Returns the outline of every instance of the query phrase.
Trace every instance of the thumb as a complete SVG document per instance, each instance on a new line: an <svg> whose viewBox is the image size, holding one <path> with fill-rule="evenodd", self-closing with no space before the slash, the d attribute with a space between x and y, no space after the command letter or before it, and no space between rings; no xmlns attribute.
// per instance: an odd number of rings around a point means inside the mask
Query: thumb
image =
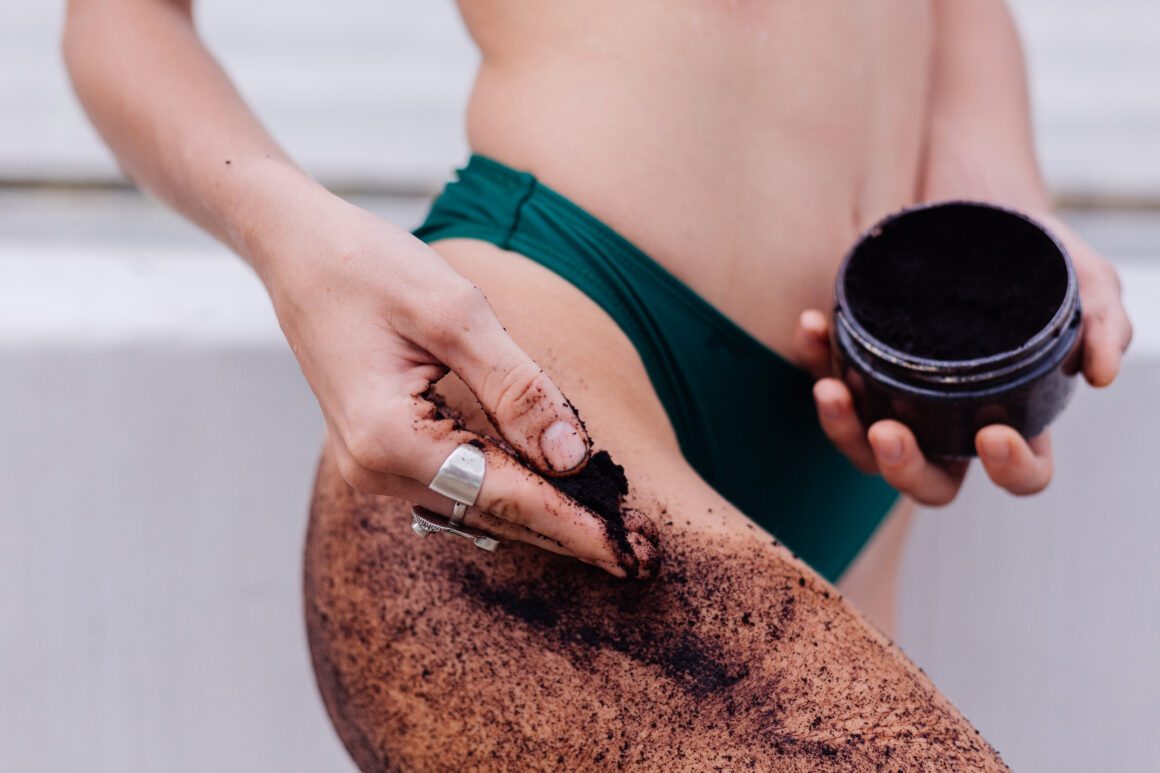
<svg viewBox="0 0 1160 773"><path fill-rule="evenodd" d="M480 292L482 307L460 309L462 324L448 325L436 346L425 347L461 378L478 400L503 439L541 473L562 474L577 470L588 460L591 444L584 427L570 403L546 373L507 334Z"/></svg>

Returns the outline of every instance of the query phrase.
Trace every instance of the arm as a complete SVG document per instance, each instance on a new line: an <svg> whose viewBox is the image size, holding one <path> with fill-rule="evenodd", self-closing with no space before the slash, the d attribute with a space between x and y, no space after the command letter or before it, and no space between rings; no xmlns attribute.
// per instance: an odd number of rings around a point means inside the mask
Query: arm
<svg viewBox="0 0 1160 773"><path fill-rule="evenodd" d="M231 247L266 278L268 251L260 248L264 237L287 225L279 210L297 200L325 197L325 192L297 167L260 124L198 38L192 22L192 0L70 0L62 47L77 96L128 176Z"/></svg>
<svg viewBox="0 0 1160 773"><path fill-rule="evenodd" d="M453 435L424 396L430 382L452 369L461 376L497 420L505 439L543 472L564 473L585 463L587 438L564 396L502 329L481 292L413 236L334 196L308 177L268 135L199 40L188 0L71 0L62 47L78 97L129 176L220 239L250 263L266 285L284 332L321 406L344 479L364 491L427 500L426 484L463 437ZM542 499L539 476L512 461L505 473L490 476L480 494L479 505L532 528L524 538L540 543L545 536L560 543L562 551L589 561L613 562L596 515Z"/></svg>
<svg viewBox="0 0 1160 773"><path fill-rule="evenodd" d="M1116 376L1132 330L1120 300L1120 286L1115 271L1053 213L1034 150L1024 59L1015 25L1002 0L935 0L936 27L928 136L920 200L970 199L994 202L1025 212L1046 225L1067 247L1076 269L1084 313L1083 371L1090 384L1106 387ZM937 464L924 459L910 430L894 420L877 422L866 431L856 419L847 387L834 378L822 378L814 388L822 426L840 449L865 471L880 471L893 486L926 504L941 505L954 499L967 469L965 463ZM1048 485L1053 471L1049 432L1027 442L1012 427L993 425L979 430L975 446L984 468L995 484L1020 495L1037 493ZM827 374L829 361L827 321L816 311L802 314L797 338L803 361L820 376Z"/></svg>
<svg viewBox="0 0 1160 773"><path fill-rule="evenodd" d="M1118 373L1122 356L1130 341L1132 329L1120 300L1120 283L1114 270L1054 213L1035 157L1025 67L1019 37L1008 9L1002 0L963 3L941 0L937 4L938 44L923 199L932 200L967 196L1001 203L1023 211L1042 221L1065 243L1075 263L1084 311L1084 374L1093 387L1109 386Z"/></svg>
<svg viewBox="0 0 1160 773"><path fill-rule="evenodd" d="M940 0L934 4L936 28L927 151L921 199L936 200L968 194L982 200L998 201L1031 214L1050 210L1049 198L1040 174L1033 144L1029 96L1021 44L1011 16L1002 0L982 0L965 4Z"/></svg>

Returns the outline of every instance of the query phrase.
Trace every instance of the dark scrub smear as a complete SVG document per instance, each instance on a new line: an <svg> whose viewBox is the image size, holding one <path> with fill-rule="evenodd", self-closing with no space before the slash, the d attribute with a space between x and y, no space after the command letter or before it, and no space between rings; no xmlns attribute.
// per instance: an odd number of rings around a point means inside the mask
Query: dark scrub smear
<svg viewBox="0 0 1160 773"><path fill-rule="evenodd" d="M730 687L746 675L748 668L744 663L733 663L715 642L688 631L657 632L644 627L621 625L613 617L586 615L580 598L564 599L553 589L541 589L540 584L516 585L495 585L486 576L471 570L462 573L461 586L464 593L531 626L553 641L554 646L565 653L581 668L592 668L591 650L607 650L622 654L639 663L660 669L664 675L693 696L702 696Z"/></svg>
<svg viewBox="0 0 1160 773"><path fill-rule="evenodd" d="M592 455L586 465L577 472L547 479L553 486L599 516L605 525L606 533L619 558L618 563L632 576L646 575L653 576L660 567L660 551L654 552L648 561L642 565L629 541L624 500L628 493L628 483L623 467L615 463L607 451L601 450Z"/></svg>

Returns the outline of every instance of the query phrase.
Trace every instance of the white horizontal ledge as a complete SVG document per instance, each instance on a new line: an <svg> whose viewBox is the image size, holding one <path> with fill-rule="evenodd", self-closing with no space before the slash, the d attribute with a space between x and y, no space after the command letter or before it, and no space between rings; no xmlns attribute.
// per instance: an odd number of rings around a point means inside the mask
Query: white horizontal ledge
<svg viewBox="0 0 1160 773"><path fill-rule="evenodd" d="M0 244L0 345L12 347L59 346L111 346L149 341L229 346L286 345L263 287L250 268L226 251L178 251L161 248L137 247L119 249Z"/></svg>
<svg viewBox="0 0 1160 773"><path fill-rule="evenodd" d="M0 243L0 346L107 346L149 341L227 346L286 346L262 284L247 266L223 249L180 249L144 246L118 248ZM1123 281L1125 302L1135 325L1132 356L1160 357L1160 263L1154 259L1127 259L1116 260Z"/></svg>

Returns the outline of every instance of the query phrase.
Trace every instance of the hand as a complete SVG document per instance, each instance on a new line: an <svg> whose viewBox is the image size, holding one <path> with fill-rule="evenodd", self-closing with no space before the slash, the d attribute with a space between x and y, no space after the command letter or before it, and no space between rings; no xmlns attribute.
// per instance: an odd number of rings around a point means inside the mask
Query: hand
<svg viewBox="0 0 1160 773"><path fill-rule="evenodd" d="M896 420L880 420L865 430L855 413L850 392L843 382L831 376L829 320L821 311L807 310L800 315L795 337L799 363L818 378L813 390L820 423L830 440L863 472L880 473L895 488L925 505L944 505L955 499L968 467L967 461L936 462L925 459L910 429ZM1113 268L1054 216L1037 217L1063 242L1072 258L1078 278L1083 315L1082 370L1088 382L1097 387L1108 386L1116 377L1133 331L1120 299L1120 282ZM1049 430L1028 441L1011 427L997 424L985 427L976 434L975 447L984 469L995 484L1018 496L1038 493L1048 485L1054 470Z"/></svg>
<svg viewBox="0 0 1160 773"><path fill-rule="evenodd" d="M636 573L656 555L648 523L631 523L628 538L636 555L620 555L601 518L562 495L536 472L552 475L578 470L588 458L590 442L572 408L553 382L506 334L480 290L453 270L438 254L410 234L330 194L314 190L288 199L273 222L262 227L272 236L250 240L281 325L324 414L340 472L346 481L362 491L398 497L447 514L452 503L426 487L448 455L462 442L482 442L488 467L476 506L468 510L464 522L502 538L521 541L575 557L622 577ZM457 374L477 398L504 441L535 469L529 469L498 444L464 429L427 399L429 387L450 369Z"/></svg>

